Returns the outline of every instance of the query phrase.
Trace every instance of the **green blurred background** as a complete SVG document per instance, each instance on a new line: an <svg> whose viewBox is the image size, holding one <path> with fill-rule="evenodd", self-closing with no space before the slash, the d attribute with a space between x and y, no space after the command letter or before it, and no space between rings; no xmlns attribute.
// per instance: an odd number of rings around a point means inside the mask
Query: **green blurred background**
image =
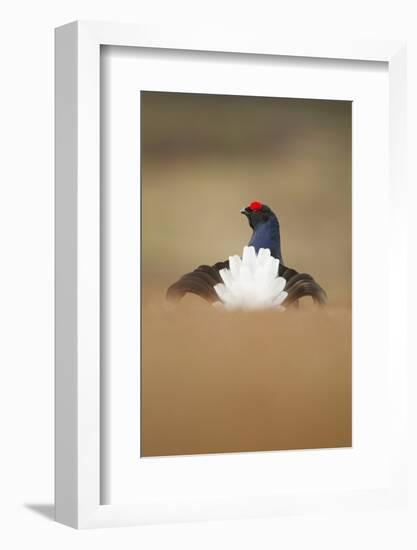
<svg viewBox="0 0 417 550"><path fill-rule="evenodd" d="M142 273L141 452L144 456L267 450L340 447L351 446L351 102L144 92L141 96ZM166 288L183 274L204 263L211 264L240 252L252 234L246 220L239 211L254 199L268 204L280 218L284 262L297 270L311 273L329 294L329 304L323 311L313 307L310 299L304 299L299 310L281 312L222 312L196 297L188 294L176 308L168 310L164 299Z"/></svg>
<svg viewBox="0 0 417 550"><path fill-rule="evenodd" d="M351 102L149 92L141 92L142 188L142 253L144 290L149 286L167 286L182 274L202 263L214 263L240 251L250 238L251 230L239 210L255 199L267 204L278 214L281 225L282 251L286 264L298 270L310 272L327 291L332 303L349 303L351 291Z"/></svg>

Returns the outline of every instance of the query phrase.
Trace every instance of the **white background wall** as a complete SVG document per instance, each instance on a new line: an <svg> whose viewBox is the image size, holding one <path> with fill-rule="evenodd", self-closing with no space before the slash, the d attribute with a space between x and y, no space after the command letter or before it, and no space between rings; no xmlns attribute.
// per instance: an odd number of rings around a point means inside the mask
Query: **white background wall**
<svg viewBox="0 0 417 550"><path fill-rule="evenodd" d="M148 0L100 0L10 0L0 8L1 71L0 102L0 254L0 419L0 547L7 549L32 547L65 548L158 548L346 548L408 549L417 547L416 510L375 512L347 515L295 517L223 523L192 524L78 532L52 522L53 476L53 27L77 19L108 20L179 25L212 24L214 33L216 23L245 26L249 33L262 32L263 25L297 36L320 33L401 38L409 39L410 69L408 88L410 98L417 97L417 41L416 37L417 21L412 1L357 1L259 0L255 2L215 0L207 2ZM417 181L413 159L416 149L416 107L409 101L409 160L410 182ZM410 410L416 419L413 395L416 378L411 370L410 385ZM416 194L410 204L414 234L417 235L414 211ZM415 254L410 263L410 273L416 272ZM416 321L415 308L410 308L410 321ZM409 432L414 438L417 431L414 423ZM412 482L415 489L415 475L412 471Z"/></svg>

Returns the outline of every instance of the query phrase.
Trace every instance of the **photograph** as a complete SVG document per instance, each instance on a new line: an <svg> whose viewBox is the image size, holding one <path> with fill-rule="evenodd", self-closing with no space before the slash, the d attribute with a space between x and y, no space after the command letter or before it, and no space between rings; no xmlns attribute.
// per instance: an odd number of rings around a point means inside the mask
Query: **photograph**
<svg viewBox="0 0 417 550"><path fill-rule="evenodd" d="M85 550L276 550L417 550L417 481L417 352L413 347L417 323L417 293L412 282L417 268L417 165L412 159L417 147L417 46L415 2L277 2L130 2L19 0L2 4L2 116L3 145L1 189L2 259L1 279L2 453L0 549Z"/></svg>
<svg viewBox="0 0 417 550"><path fill-rule="evenodd" d="M141 357L140 368L141 390L141 457L344 448L352 446L352 101L318 99L222 95L151 91L141 91L141 182L141 283Z"/></svg>

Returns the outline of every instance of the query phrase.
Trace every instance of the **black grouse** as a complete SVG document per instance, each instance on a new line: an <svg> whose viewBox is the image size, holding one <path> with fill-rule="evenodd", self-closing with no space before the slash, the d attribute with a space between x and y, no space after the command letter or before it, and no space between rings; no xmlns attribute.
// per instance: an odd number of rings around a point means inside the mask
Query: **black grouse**
<svg viewBox="0 0 417 550"><path fill-rule="evenodd" d="M298 300L309 295L317 305L324 305L327 300L327 295L321 286L308 273L300 273L284 264L281 251L280 228L278 218L268 206L258 201L253 201L250 205L240 211L246 216L253 232L247 247L244 248L242 260L237 256L232 256L228 260L219 262L211 266L201 265L191 272L184 275L167 289L167 299L176 303L187 293L193 293L212 303L221 302L228 306L228 295L232 305L242 306L254 304L260 307L268 307L298 305ZM239 300L235 297L240 293Z"/></svg>

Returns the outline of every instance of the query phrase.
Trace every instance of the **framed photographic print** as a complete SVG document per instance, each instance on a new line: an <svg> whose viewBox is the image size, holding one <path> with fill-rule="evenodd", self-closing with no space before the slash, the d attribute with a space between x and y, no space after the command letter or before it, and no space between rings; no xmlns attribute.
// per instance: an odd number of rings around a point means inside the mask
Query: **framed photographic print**
<svg viewBox="0 0 417 550"><path fill-rule="evenodd" d="M392 285L393 278L405 277L405 257L397 245L404 241L405 54L402 42L292 43L269 36L247 37L220 31L215 37L201 29L185 33L120 24L76 22L56 30L56 519L75 528L214 518L250 517L324 509L397 505L405 498L404 446L405 342L405 295Z"/></svg>

